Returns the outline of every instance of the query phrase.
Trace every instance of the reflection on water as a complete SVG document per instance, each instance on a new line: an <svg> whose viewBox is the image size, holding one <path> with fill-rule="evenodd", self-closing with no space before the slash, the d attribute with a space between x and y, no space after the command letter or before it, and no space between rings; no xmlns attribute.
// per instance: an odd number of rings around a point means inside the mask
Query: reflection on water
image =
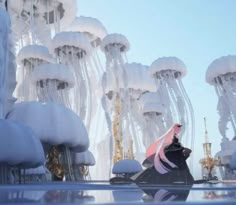
<svg viewBox="0 0 236 205"><path fill-rule="evenodd" d="M78 184L59 183L61 184L34 185L10 186L0 186L0 203L3 204L9 203L14 204L23 204L27 203L34 204L69 204L93 204L116 203L116 204L123 203L130 203L141 204L145 203L168 202L185 201L190 203L195 202L203 203L208 202L223 202L221 201L227 202L236 203L236 185L201 185L190 187L183 186L169 187L151 186L139 187L135 185L113 185L97 183L95 184L86 183L81 184L77 183Z"/></svg>

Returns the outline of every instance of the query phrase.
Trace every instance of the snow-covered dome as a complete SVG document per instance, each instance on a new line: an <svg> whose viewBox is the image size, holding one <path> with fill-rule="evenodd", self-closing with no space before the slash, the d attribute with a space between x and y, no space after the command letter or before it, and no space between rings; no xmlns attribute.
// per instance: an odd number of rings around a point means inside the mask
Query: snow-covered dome
<svg viewBox="0 0 236 205"><path fill-rule="evenodd" d="M90 42L96 42L97 45L99 45L101 41L107 34L107 32L105 28L101 22L98 19L90 17L80 16L81 17L76 17L68 29L67 29L68 31L79 32L83 33L89 37Z"/></svg>
<svg viewBox="0 0 236 205"><path fill-rule="evenodd" d="M137 63L132 63L128 64L128 63L124 65L125 71L127 75L128 82L127 87L132 90L137 91L139 91L139 95L147 91L150 91L155 92L157 89L154 78L148 74L147 70L147 66ZM105 86L105 93L109 93L111 91L116 91L117 89L115 77L114 75L108 75L108 73L107 73L103 75L102 81L106 80L106 82L102 82ZM117 76L120 78L119 81L120 83L121 81L120 88L124 88L125 86L123 83L122 85L123 81L122 76Z"/></svg>
<svg viewBox="0 0 236 205"><path fill-rule="evenodd" d="M178 58L176 57L163 57L159 58L152 63L149 69L150 74L154 75L156 73L160 73L158 72L170 70L171 71L175 71L175 73L180 73L180 76L177 75L176 78L179 77L177 78L181 77L180 78L185 76L187 71L186 68L185 64Z"/></svg>
<svg viewBox="0 0 236 205"><path fill-rule="evenodd" d="M17 59L18 63L23 64L25 59L35 59L42 60L48 63L54 63L55 61L51 55L50 55L47 47L40 45L29 45L24 47L18 52Z"/></svg>
<svg viewBox="0 0 236 205"><path fill-rule="evenodd" d="M93 154L91 153L93 152L91 152L87 150L88 151L77 153L75 153L75 164L85 165L90 166L94 166L95 164L95 159Z"/></svg>
<svg viewBox="0 0 236 205"><path fill-rule="evenodd" d="M125 160L120 160L116 162L113 166L112 171L113 174L132 173L136 173L141 171L142 169L142 167L140 163L136 160L128 159L123 159Z"/></svg>
<svg viewBox="0 0 236 205"><path fill-rule="evenodd" d="M67 66L66 66L62 64L43 64L41 65L36 67L34 71L32 72L31 77L31 82L34 83L35 83L41 80L51 79L52 80L58 80L62 82L66 82L67 83L69 88L75 87L74 86L74 79L73 75Z"/></svg>
<svg viewBox="0 0 236 205"><path fill-rule="evenodd" d="M145 66L139 63L127 63L126 65L125 63L125 68L128 78L128 87L136 90L140 90L143 92L149 91L152 92L156 91L157 89L154 78L152 78L147 71L148 67L149 66Z"/></svg>
<svg viewBox="0 0 236 205"><path fill-rule="evenodd" d="M143 115L149 113L154 113L154 112L158 114L162 114L164 112L164 108L159 99L157 94L153 92L146 92L141 96L139 100L139 104L140 110Z"/></svg>
<svg viewBox="0 0 236 205"><path fill-rule="evenodd" d="M130 45L128 40L124 35L115 33L113 34L108 34L102 41L101 45L101 49L103 52L107 51L107 50L109 46L118 45L120 46L120 52L126 52L130 49Z"/></svg>
<svg viewBox="0 0 236 205"><path fill-rule="evenodd" d="M217 76L223 75L227 73L232 73L236 72L236 55L227 55L229 56L224 56L217 59L212 62L209 66L206 72L206 82L210 83L208 84L213 84L214 80Z"/></svg>
<svg viewBox="0 0 236 205"><path fill-rule="evenodd" d="M83 123L77 114L75 114L72 110L68 109L64 106L53 103L26 102L25 102L15 104L13 110L8 114L8 118L24 124L32 128L41 141L47 143L54 145L66 144L67 145L73 147L80 145L83 151L87 150L89 143L88 135L85 127Z"/></svg>
<svg viewBox="0 0 236 205"><path fill-rule="evenodd" d="M43 148L41 143L38 137L36 137L31 128L21 124L14 122L10 120L0 120L0 131L1 135L0 152L0 163L6 163L10 165L19 165L25 168L32 168L37 167L43 164L45 160Z"/></svg>
<svg viewBox="0 0 236 205"><path fill-rule="evenodd" d="M57 50L65 46L71 46L79 48L85 52L86 52L87 55L90 55L92 51L92 48L90 43L88 39L84 34L75 32L61 32L57 34L56 34L52 41L52 49L51 47L52 52L58 52Z"/></svg>

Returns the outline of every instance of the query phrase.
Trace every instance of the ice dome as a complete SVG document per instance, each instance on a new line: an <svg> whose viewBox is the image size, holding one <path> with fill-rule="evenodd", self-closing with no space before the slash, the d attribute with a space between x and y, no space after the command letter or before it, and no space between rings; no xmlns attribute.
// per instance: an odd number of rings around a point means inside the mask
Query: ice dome
<svg viewBox="0 0 236 205"><path fill-rule="evenodd" d="M101 41L107 34L106 28L103 25L98 19L90 17L80 16L78 17L76 17L68 29L67 29L68 31L79 32L83 33L88 36L90 41L92 42L94 41L97 43L95 44L100 44Z"/></svg>
<svg viewBox="0 0 236 205"><path fill-rule="evenodd" d="M145 66L139 63L125 63L124 66L127 77L127 88L128 88L132 91L139 91L140 93L141 94L147 91L151 91L153 92L157 90L157 86L156 86L154 78L153 78L148 74L147 70L147 66ZM109 93L111 91L117 91L116 81L115 77L118 77L120 82L122 82L118 85L121 86L118 88L125 88L124 82L122 80L122 76L115 76L107 73L103 75L102 80L104 84L105 82L105 93ZM130 92L131 96L133 94Z"/></svg>
<svg viewBox="0 0 236 205"><path fill-rule="evenodd" d="M69 88L75 87L74 86L74 78L72 73L67 66L66 66L62 64L43 64L41 65L36 67L34 71L32 72L31 77L31 82L34 83L39 82L37 81L49 79L52 80L58 80L62 82L66 82L67 83Z"/></svg>
<svg viewBox="0 0 236 205"><path fill-rule="evenodd" d="M2 138L0 145L0 163L6 163L10 165L19 165L25 168L32 168L37 167L43 164L45 160L43 148L41 143L38 137L36 136L31 128L21 124L14 122L10 120L4 120L0 119L0 131Z"/></svg>
<svg viewBox="0 0 236 205"><path fill-rule="evenodd" d="M24 64L24 60L29 59L36 59L44 61L48 63L54 63L55 61L51 55L50 56L49 51L47 47L40 45L29 45L24 47L18 52L17 59L18 63L22 64L22 65Z"/></svg>
<svg viewBox="0 0 236 205"><path fill-rule="evenodd" d="M152 63L149 69L149 72L153 75L158 72L167 70L176 71L175 73L180 73L180 76L176 76L176 78L179 77L183 77L185 76L187 71L186 68L185 64L178 58L176 57L163 57L159 58Z"/></svg>
<svg viewBox="0 0 236 205"><path fill-rule="evenodd" d="M209 66L206 72L206 82L210 83L208 84L213 84L214 79L219 76L222 75L229 73L233 73L236 72L236 55L230 55L226 56L223 56L214 60Z"/></svg>
<svg viewBox="0 0 236 205"><path fill-rule="evenodd" d="M164 108L159 99L157 94L152 92L146 92L141 96L139 100L139 104L140 110L142 114L153 113L161 114L165 112Z"/></svg>
<svg viewBox="0 0 236 205"><path fill-rule="evenodd" d="M106 51L109 46L114 45L118 45L120 49L120 52L126 52L130 49L130 45L128 40L125 36L121 34L114 33L112 34L108 34L102 41L101 45L101 49L104 53Z"/></svg>
<svg viewBox="0 0 236 205"><path fill-rule="evenodd" d="M8 119L14 120L21 123L31 127L36 134L40 139L43 142L55 145L65 144L71 147L74 147L80 145L83 151L87 150L89 143L88 135L85 127L79 116L69 109L61 105L53 103L26 102L25 102L21 102L16 104L8 115Z"/></svg>
<svg viewBox="0 0 236 205"><path fill-rule="evenodd" d="M66 46L70 46L77 47L84 51L87 55L90 55L92 51L92 48L89 41L84 34L80 33L72 32L61 32L57 34L56 34L52 41L52 46L51 48L52 52L59 52L60 49L59 48Z"/></svg>
<svg viewBox="0 0 236 205"><path fill-rule="evenodd" d="M75 163L78 164L90 166L94 166L96 162L95 161L94 155L91 153L93 152L91 152L87 150L88 151L83 152L75 153Z"/></svg>
<svg viewBox="0 0 236 205"><path fill-rule="evenodd" d="M137 160L131 159L123 159L125 160L120 160L116 162L113 166L112 171L113 174L132 173L136 173L142 170L142 166L141 165Z"/></svg>

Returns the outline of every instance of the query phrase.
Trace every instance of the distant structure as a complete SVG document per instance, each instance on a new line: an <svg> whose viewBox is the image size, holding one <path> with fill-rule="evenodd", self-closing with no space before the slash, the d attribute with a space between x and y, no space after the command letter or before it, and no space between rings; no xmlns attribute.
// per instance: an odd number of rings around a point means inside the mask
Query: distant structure
<svg viewBox="0 0 236 205"><path fill-rule="evenodd" d="M206 118L204 117L205 135L204 134L205 142L203 143L204 157L204 158L200 160L200 163L202 167L202 173L203 179L210 180L217 180L217 177L215 171L215 166L217 162L218 161L213 158L212 159L211 152L211 144L213 143L209 143L208 138L208 133L206 123Z"/></svg>

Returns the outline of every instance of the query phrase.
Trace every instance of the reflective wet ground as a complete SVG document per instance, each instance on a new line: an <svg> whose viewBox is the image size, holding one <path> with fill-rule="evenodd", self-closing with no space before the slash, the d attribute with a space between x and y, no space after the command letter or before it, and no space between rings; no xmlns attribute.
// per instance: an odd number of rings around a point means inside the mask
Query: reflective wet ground
<svg viewBox="0 0 236 205"><path fill-rule="evenodd" d="M0 204L62 204L66 205L83 204L146 204L159 204L162 202L181 204L184 202L190 204L236 204L236 184L205 184L195 185L191 187L185 186L155 186L119 185L110 185L109 183L101 182L95 182L91 183L58 183L22 185L10 185L0 186Z"/></svg>

